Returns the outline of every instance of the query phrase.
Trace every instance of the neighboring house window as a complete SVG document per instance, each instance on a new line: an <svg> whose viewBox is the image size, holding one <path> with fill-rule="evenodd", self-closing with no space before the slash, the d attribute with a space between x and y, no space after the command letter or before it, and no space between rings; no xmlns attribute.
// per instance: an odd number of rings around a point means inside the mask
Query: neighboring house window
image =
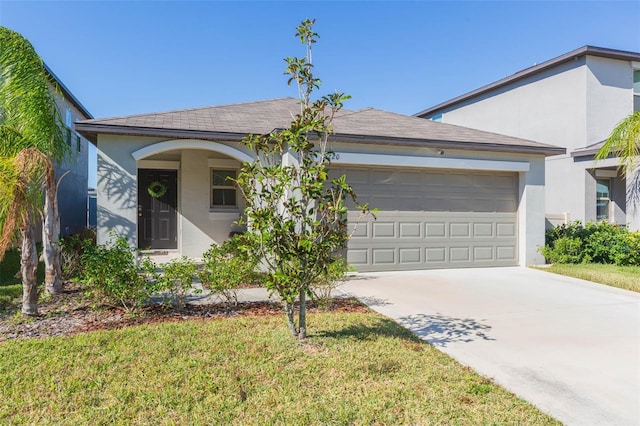
<svg viewBox="0 0 640 426"><path fill-rule="evenodd" d="M71 130L69 127L66 127L65 130L65 140L68 146L71 146L72 131Z"/></svg>
<svg viewBox="0 0 640 426"><path fill-rule="evenodd" d="M640 111L640 70L634 70L633 77L633 83L634 103L634 112Z"/></svg>
<svg viewBox="0 0 640 426"><path fill-rule="evenodd" d="M609 218L610 205L611 197L610 199L611 179L596 179L596 220L608 220Z"/></svg>
<svg viewBox="0 0 640 426"><path fill-rule="evenodd" d="M212 169L211 173L212 177L211 204L212 208L221 208L237 207L237 191L233 179L236 179L237 174L236 170L220 169Z"/></svg>
<svg viewBox="0 0 640 426"><path fill-rule="evenodd" d="M68 107L66 110L66 119L65 123L67 128L71 128L72 126L72 114L70 109Z"/></svg>
<svg viewBox="0 0 640 426"><path fill-rule="evenodd" d="M442 112L431 117L431 121L442 122L443 115Z"/></svg>
<svg viewBox="0 0 640 426"><path fill-rule="evenodd" d="M76 138L77 152L81 152L81 139L79 135L76 135Z"/></svg>

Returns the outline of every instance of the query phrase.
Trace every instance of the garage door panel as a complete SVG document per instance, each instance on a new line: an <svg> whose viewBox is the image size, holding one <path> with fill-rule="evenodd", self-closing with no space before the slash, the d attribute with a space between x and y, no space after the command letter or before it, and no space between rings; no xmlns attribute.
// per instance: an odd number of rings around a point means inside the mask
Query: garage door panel
<svg viewBox="0 0 640 426"><path fill-rule="evenodd" d="M373 238L395 238L396 234L395 230L396 224L395 222L373 222Z"/></svg>
<svg viewBox="0 0 640 426"><path fill-rule="evenodd" d="M462 247L457 247L449 247L449 260L451 263L464 262L469 262L471 258L470 255L470 247L466 246Z"/></svg>
<svg viewBox="0 0 640 426"><path fill-rule="evenodd" d="M496 223L496 230L497 228L496 236L499 237L509 237L507 238L515 237L516 225L514 222L504 223L506 222L499 222L501 223Z"/></svg>
<svg viewBox="0 0 640 426"><path fill-rule="evenodd" d="M442 238L446 237L446 233L447 225L445 222L434 222L426 221L425 225L426 237L429 238Z"/></svg>
<svg viewBox="0 0 640 426"><path fill-rule="evenodd" d="M392 170L385 170L381 171L372 171L372 183L376 185L393 185L396 181L394 174L396 172Z"/></svg>
<svg viewBox="0 0 640 426"><path fill-rule="evenodd" d="M360 221L359 223L355 222L358 220L358 216L349 216L348 219L348 231L351 235L351 239L366 238L370 237L368 231L370 224L368 221Z"/></svg>
<svg viewBox="0 0 640 426"><path fill-rule="evenodd" d="M473 225L473 234L474 238L487 237L494 237L494 228L493 223L489 222L475 222Z"/></svg>
<svg viewBox="0 0 640 426"><path fill-rule="evenodd" d="M494 211L501 212L512 212L516 210L517 209L517 205L515 201L516 200L504 199L500 199L496 200L496 210Z"/></svg>
<svg viewBox="0 0 640 426"><path fill-rule="evenodd" d="M425 249L426 263L431 265L436 264L441 264L445 262L447 257L446 255L447 249L443 246L439 247L430 247Z"/></svg>
<svg viewBox="0 0 640 426"><path fill-rule="evenodd" d="M339 170L347 175L347 180L354 188L360 202L369 202L371 208L378 208L377 221L368 215L358 224L349 243L347 261L359 271L372 271L455 267L512 266L517 264L517 177L516 173L404 170L377 168L368 170L347 168ZM349 229L354 230L352 225L359 217L359 212L349 211Z"/></svg>
<svg viewBox="0 0 640 426"><path fill-rule="evenodd" d="M497 259L500 260L511 261L511 260L515 261L516 259L516 253L515 246L500 246L496 248L497 252Z"/></svg>
<svg viewBox="0 0 640 426"><path fill-rule="evenodd" d="M493 186L498 189L515 190L517 180L515 175L495 175L494 178Z"/></svg>
<svg viewBox="0 0 640 426"><path fill-rule="evenodd" d="M396 264L396 257L395 255L396 249L392 248L373 248L372 251L373 264L377 265Z"/></svg>
<svg viewBox="0 0 640 426"><path fill-rule="evenodd" d="M450 238L470 238L470 223L461 223L453 222L449 224L449 234Z"/></svg>
<svg viewBox="0 0 640 426"><path fill-rule="evenodd" d="M422 227L420 222L399 222L399 238L421 238L421 232Z"/></svg>
<svg viewBox="0 0 640 426"><path fill-rule="evenodd" d="M350 248L347 253L347 263L356 268L360 266L364 266L365 267L370 264L369 259L368 253L369 249L352 249Z"/></svg>
<svg viewBox="0 0 640 426"><path fill-rule="evenodd" d="M399 248L399 258L400 264L418 264L422 263L421 255L421 251L420 247L414 247L410 248Z"/></svg>
<svg viewBox="0 0 640 426"><path fill-rule="evenodd" d="M473 254L474 260L479 261L491 261L495 260L495 252L494 247L490 246L474 246L473 249Z"/></svg>

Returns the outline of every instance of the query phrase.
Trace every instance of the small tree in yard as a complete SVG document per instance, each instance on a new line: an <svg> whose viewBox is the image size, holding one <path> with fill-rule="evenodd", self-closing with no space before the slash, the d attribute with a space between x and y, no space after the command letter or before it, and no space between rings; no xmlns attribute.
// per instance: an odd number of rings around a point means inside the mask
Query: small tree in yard
<svg viewBox="0 0 640 426"><path fill-rule="evenodd" d="M7 247L15 237L12 229L18 226L23 243L31 254L31 244L35 251L34 231L35 221L39 212L43 223L43 255L45 263L45 285L48 293L55 294L62 290L59 248L58 244L59 224L57 197L58 180L56 180L54 163L67 157L69 149L64 142L61 126L61 119L43 62L28 41L19 34L0 25L0 154L6 163L12 159L15 165L28 166L37 160L41 167L31 168L34 173L29 183L25 173L30 168L22 169L18 174L31 195L39 192L44 198L44 206L40 201L12 207L14 215L8 215L10 209L0 209L0 223L2 227L2 239L0 247ZM37 257L26 262L24 251L21 269L25 289L23 312L27 314L37 314L37 291L34 299L25 290L36 285L30 282L32 264L37 265ZM21 189L17 187L14 196L19 202ZM4 183L5 179L0 179L0 184ZM41 197L30 197L36 200ZM0 249L0 259L3 253Z"/></svg>
<svg viewBox="0 0 640 426"><path fill-rule="evenodd" d="M315 20L305 19L297 29L296 37L306 46L306 57L285 58L289 85L296 83L299 93L300 111L293 119L289 127L263 135L251 135L244 140L245 144L256 153L259 160L244 166L237 180L246 201L246 220L257 241L253 246L254 255L261 259L266 268L265 286L279 295L285 306L286 317L292 333L299 338L306 338L306 297L311 295L310 286L329 273L330 265L336 261L339 251L345 248L349 237L347 229L347 199L352 198L355 204L355 195L344 176L329 181L327 169L334 157L328 146L329 137L332 132L332 120L349 96L342 93L333 93L312 101L312 94L320 85L320 80L313 76L312 47L319 36L312 29ZM299 302L298 321L296 326L294 315L296 298ZM368 207L356 204L364 215Z"/></svg>

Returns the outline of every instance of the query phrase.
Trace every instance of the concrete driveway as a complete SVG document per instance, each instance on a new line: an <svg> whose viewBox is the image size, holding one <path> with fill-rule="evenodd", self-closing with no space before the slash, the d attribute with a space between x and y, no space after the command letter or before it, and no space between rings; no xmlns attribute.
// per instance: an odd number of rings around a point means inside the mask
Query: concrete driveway
<svg viewBox="0 0 640 426"><path fill-rule="evenodd" d="M586 425L640 425L640 294L535 270L515 267L357 274L343 287L344 291L355 296L377 311L393 319L459 361L517 394L564 423Z"/></svg>

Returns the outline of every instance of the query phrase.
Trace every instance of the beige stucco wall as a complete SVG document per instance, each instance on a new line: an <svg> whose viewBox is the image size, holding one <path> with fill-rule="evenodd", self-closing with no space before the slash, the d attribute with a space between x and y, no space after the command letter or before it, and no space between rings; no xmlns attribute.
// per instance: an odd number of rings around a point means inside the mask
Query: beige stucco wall
<svg viewBox="0 0 640 426"><path fill-rule="evenodd" d="M98 177L97 181L98 203L98 242L102 244L108 241L108 230L114 230L117 234L126 236L133 246L137 246L137 172L139 168L169 168L178 170L178 252L188 257L199 258L214 243L219 243L227 239L230 232L239 228L234 225L244 207L239 196L239 206L235 209L210 209L210 168L221 166L225 168L239 168L241 163L227 155L214 150L198 149L181 149L181 141L175 141L172 149L153 154L153 147L167 142L166 139L156 138L98 135ZM219 144L237 149L247 155L248 151L235 142L223 143L210 143L199 141L202 146L208 146L214 149ZM145 147L151 148L151 154L144 158L136 160L132 154ZM186 140L182 145L189 146Z"/></svg>
<svg viewBox="0 0 640 426"><path fill-rule="evenodd" d="M111 229L118 234L127 237L133 246L137 246L137 164L131 153L140 148L162 140L158 138L130 137L105 135L98 135L97 148L97 196L98 244L105 244L108 240L108 233Z"/></svg>
<svg viewBox="0 0 640 426"><path fill-rule="evenodd" d="M231 231L241 229L233 223L238 220L245 206L238 193L238 208L232 209L210 209L210 167L216 167L240 169L241 163L228 157L220 158L202 150L183 150L181 154L181 167L179 175L179 202L181 246L181 254L192 257L199 257L214 243L219 244L228 238Z"/></svg>
<svg viewBox="0 0 640 426"><path fill-rule="evenodd" d="M112 136L100 135L98 139L98 242L106 243L108 230L113 229L121 235L126 235L135 247L137 243L137 168L170 166L178 169L178 252L183 255L198 258L214 243L219 243L227 239L230 231L237 229L233 224L244 207L241 203L236 210L210 209L210 167L226 168L239 166L240 162L221 152L192 148L180 149L178 144L172 149L136 160L133 155L142 148L157 146L165 141L159 138ZM349 153L372 154L383 156L393 155L414 167L421 161L444 163L449 167L466 169L505 170L519 173L519 203L518 210L519 262L523 265L542 263L543 259L537 251L538 246L544 245L544 157L539 155L453 150L445 150L441 155L433 148L400 147L365 144L335 143L332 148L345 156ZM241 149L238 144L229 143L226 145Z"/></svg>

